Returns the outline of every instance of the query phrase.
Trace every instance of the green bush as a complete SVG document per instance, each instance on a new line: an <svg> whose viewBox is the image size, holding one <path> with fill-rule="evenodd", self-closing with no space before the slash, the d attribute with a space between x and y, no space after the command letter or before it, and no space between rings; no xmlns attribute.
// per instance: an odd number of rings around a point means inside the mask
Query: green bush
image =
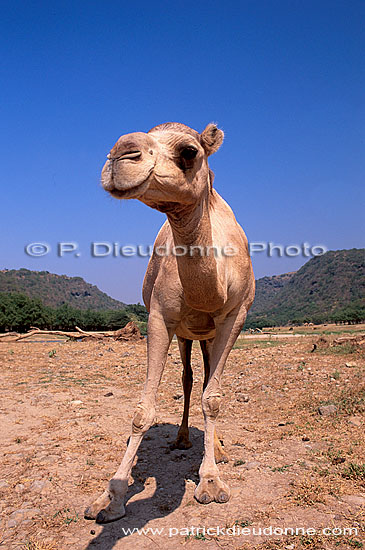
<svg viewBox="0 0 365 550"><path fill-rule="evenodd" d="M43 305L40 299L32 299L21 293L9 293L1 292L0 297L0 332L14 331L19 332L26 332L33 326L41 329L70 331L78 326L84 330L96 331L101 330L115 330L123 327L131 320L135 321L145 334L148 317L147 310L140 304L133 304L118 310L95 311L91 310L77 310L66 303L56 309Z"/></svg>

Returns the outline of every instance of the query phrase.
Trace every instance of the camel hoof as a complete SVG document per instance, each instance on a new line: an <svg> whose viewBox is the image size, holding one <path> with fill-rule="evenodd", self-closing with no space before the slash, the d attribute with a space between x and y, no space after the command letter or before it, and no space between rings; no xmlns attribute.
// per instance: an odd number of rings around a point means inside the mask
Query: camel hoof
<svg viewBox="0 0 365 550"><path fill-rule="evenodd" d="M104 491L104 493L90 505L85 509L84 514L84 518L90 520L95 520L100 510L106 508L109 504L111 500L111 496L110 496L108 491Z"/></svg>
<svg viewBox="0 0 365 550"><path fill-rule="evenodd" d="M212 499L208 493L204 492L202 495L201 494L197 500L202 504L208 504L213 501L212 500Z"/></svg>
<svg viewBox="0 0 365 550"><path fill-rule="evenodd" d="M84 519L89 520L95 520L95 515L92 511L90 507L87 507L84 512Z"/></svg>
<svg viewBox="0 0 365 550"><path fill-rule="evenodd" d="M106 523L107 519L107 514L105 510L101 510L97 515L95 519L96 523L101 524Z"/></svg>
<svg viewBox="0 0 365 550"><path fill-rule="evenodd" d="M225 503L228 502L229 498L229 495L224 491L222 491L218 496L217 502L221 503Z"/></svg>
<svg viewBox="0 0 365 550"><path fill-rule="evenodd" d="M119 505L118 508L112 505L104 509L100 510L95 519L96 523L100 524L104 524L116 521L120 519L125 516L125 510L124 506Z"/></svg>
<svg viewBox="0 0 365 550"><path fill-rule="evenodd" d="M125 508L123 502L128 487L127 480L112 479L109 483L109 489L107 490L89 506L85 510L84 515L85 519L90 519L94 520L98 523L106 523L120 519L125 515Z"/></svg>
<svg viewBox="0 0 365 550"><path fill-rule="evenodd" d="M228 485L221 481L218 476L213 476L209 477L202 478L197 487L194 495L197 501L203 504L208 504L213 501L217 502L222 504L228 502L230 495L230 491Z"/></svg>
<svg viewBox="0 0 365 550"><path fill-rule="evenodd" d="M186 450L192 447L192 443L188 440L187 441L181 440L177 440L170 445L170 450L175 450L177 449L182 450Z"/></svg>

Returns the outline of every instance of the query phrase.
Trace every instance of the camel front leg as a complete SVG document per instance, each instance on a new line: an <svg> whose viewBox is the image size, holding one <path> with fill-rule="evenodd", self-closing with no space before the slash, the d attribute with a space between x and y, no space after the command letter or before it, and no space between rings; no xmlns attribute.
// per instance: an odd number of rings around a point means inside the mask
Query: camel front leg
<svg viewBox="0 0 365 550"><path fill-rule="evenodd" d="M211 341L210 340L206 341L200 341L204 364L204 375L203 392L207 385L209 379L211 358L210 356L211 348ZM223 447L222 443L218 437L216 430L215 429L214 436L214 447L215 463L227 463L229 460L229 458Z"/></svg>
<svg viewBox="0 0 365 550"><path fill-rule="evenodd" d="M117 471L113 477L104 493L85 510L85 519L96 519L96 523L104 523L116 520L125 515L124 499L128 489L128 480L138 448L145 432L149 429L155 418L156 395L166 361L169 346L175 330L167 327L161 315L151 312L148 323L147 374L145 383L141 398L136 408L132 424L132 431L124 457Z"/></svg>
<svg viewBox="0 0 365 550"><path fill-rule="evenodd" d="M212 343L207 344L210 361L210 369L208 381L202 397L202 406L203 410L205 427L204 440L204 455L202 463L199 470L200 481L195 491L195 497L200 503L207 504L213 500L219 503L223 503L228 501L230 497L230 488L219 477L219 471L215 459L215 425L219 410L221 398L221 390L220 383L221 377L228 355L232 348L243 326L247 313L246 308L242 308L233 312L221 322L217 322L216 327L216 336Z"/></svg>

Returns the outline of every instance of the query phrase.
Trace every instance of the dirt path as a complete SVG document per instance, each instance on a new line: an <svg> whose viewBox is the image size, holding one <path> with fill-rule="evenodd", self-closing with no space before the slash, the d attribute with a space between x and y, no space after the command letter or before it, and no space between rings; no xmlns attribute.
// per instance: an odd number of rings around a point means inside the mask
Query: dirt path
<svg viewBox="0 0 365 550"><path fill-rule="evenodd" d="M133 413L144 379L146 356L145 341L131 346L124 343L1 343L0 350L2 387L1 402L1 460L0 473L1 511L0 548L13 549L101 550L147 548L242 549L250 548L329 549L361 548L365 512L363 411L364 407L364 360L359 353L344 354L334 349L311 354L312 340L307 337L275 342L240 342L230 355L223 380L224 398L217 427L231 460L219 466L222 478L231 485L232 497L228 504L199 505L193 498L202 452L203 423L200 400L203 377L201 357L197 348L193 350L194 385L191 412L191 438L194 446L188 451L169 451L182 415L181 365L175 342L169 355L159 394L158 416L140 448L128 495L127 514L123 520L104 526L83 520L83 509L102 489L117 467L125 448ZM356 528L358 534L289 536L269 535L272 528ZM127 534L128 528L163 529L162 533ZM229 532L202 531L218 527ZM258 536L259 528L269 530ZM193 526L201 531L187 532Z"/></svg>

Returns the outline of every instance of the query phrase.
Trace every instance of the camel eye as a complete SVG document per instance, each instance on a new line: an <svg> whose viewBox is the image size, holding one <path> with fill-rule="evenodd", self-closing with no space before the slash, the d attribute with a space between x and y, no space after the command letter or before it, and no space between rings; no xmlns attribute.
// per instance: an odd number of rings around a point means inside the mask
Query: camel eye
<svg viewBox="0 0 365 550"><path fill-rule="evenodd" d="M184 147L180 153L181 157L185 160L193 160L196 156L198 152L198 150L193 147Z"/></svg>

